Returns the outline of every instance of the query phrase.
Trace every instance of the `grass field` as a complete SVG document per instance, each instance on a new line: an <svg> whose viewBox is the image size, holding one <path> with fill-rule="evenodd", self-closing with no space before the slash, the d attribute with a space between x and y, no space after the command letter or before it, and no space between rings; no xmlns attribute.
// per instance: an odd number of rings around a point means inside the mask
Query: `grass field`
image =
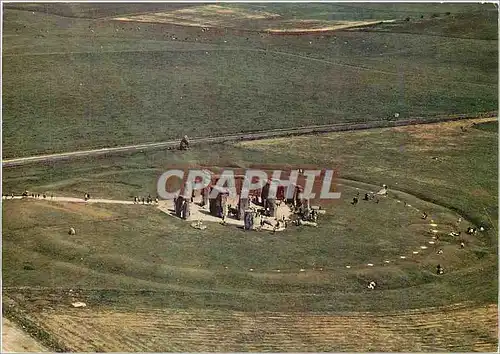
<svg viewBox="0 0 500 354"><path fill-rule="evenodd" d="M196 292L211 291L232 294L236 289L247 297L284 294L285 298L261 304L253 303L231 304L246 309L256 306L264 310L299 310L302 306L283 303L287 296L307 299L317 292L310 309L329 309L328 299L357 291L371 277L376 277L385 289L397 289L408 284L423 285L432 281L436 261L445 260L450 271L472 266L486 256L487 244L482 240L468 239L468 252L459 251L456 241L443 237L443 243L439 247L447 251L446 257L433 256L436 246L430 246L429 222L420 220L420 214L392 200L384 200L377 206L373 203L365 203L353 211L347 199L343 204L330 210L331 215L325 218L320 229L298 230L276 235L249 235L243 231L214 226L209 233L200 233L193 229L187 229L162 213L135 206L96 207L92 206L56 204L44 202L13 202L5 211L5 226L9 231L9 236L4 237L4 246L12 250L5 257L5 262L18 264L18 272L10 272L4 276L4 285L56 287L81 287L85 288L120 287L116 281L129 282L128 288L143 288L147 283L155 288ZM427 210L445 230L452 227L457 217L442 208L419 202L407 195L406 200L414 206ZM342 301L346 304L334 306L355 306L351 311L366 306L372 310L383 305L358 304ZM46 273L45 261L55 258L61 262L50 265L50 276L41 276L40 272ZM79 236L69 239L66 235L69 225L77 227ZM390 305L394 308L409 306L396 300ZM358 226L355 220L364 214L365 224ZM315 271L311 273L296 275L301 268ZM420 251L422 255L409 257L414 250ZM104 282L100 275L107 275L110 283ZM366 268L367 263L378 264L372 269ZM430 247L428 251L419 249L422 245ZM400 255L408 256L408 260L399 260ZM385 214L398 216L394 218L384 218ZM388 266L383 264L387 259L392 261ZM29 220L44 220L41 224ZM355 271L344 268L349 264ZM355 189L345 188L347 194ZM19 217L13 219L11 212Z"/></svg>
<svg viewBox="0 0 500 354"><path fill-rule="evenodd" d="M496 121L492 122L486 122L479 124L476 125L475 128L478 129L494 132L498 133L498 122Z"/></svg>
<svg viewBox="0 0 500 354"><path fill-rule="evenodd" d="M324 204L327 213L317 229L291 229L279 235L252 233L211 224L205 234L150 207L84 205L38 201L5 200L3 205L4 293L25 311L25 317L45 330L59 344L70 350L297 350L493 350L496 345L496 304L497 297L496 234L498 198L497 185L498 141L496 130L475 128L495 125L496 120L486 119L431 125L350 132L199 147L187 152L169 151L140 153L48 165L5 169L3 178L4 190L29 190L74 196L90 191L93 196L120 199L155 192L156 177L170 164L204 162L219 166L234 164L243 166L265 160L270 163L309 163L340 168L343 199L339 204ZM487 225L488 231L466 239L465 250L446 234L453 229L459 214L476 223ZM357 188L366 192L385 182L390 186L390 196L379 203L362 202L355 208L349 203ZM429 245L431 227L414 208L427 211L442 233L437 245ZM95 320L87 325L90 337L75 332L91 313ZM88 308L80 311L68 306L72 300L86 301ZM222 332L225 340L210 342L211 331ZM364 326L374 325L371 336L361 341ZM435 276L436 263L444 264L446 275ZM375 292L365 288L371 279L379 284ZM76 237L66 235L70 225L78 229ZM123 318L122 327L107 325ZM461 303L456 309L440 308ZM429 307L437 307L431 315Z"/></svg>
<svg viewBox="0 0 500 354"><path fill-rule="evenodd" d="M368 12L355 5L308 6L304 8L293 4L283 7L271 5L268 12L280 14L280 20L299 27L308 21L355 21L373 19L395 19L395 28L376 27L361 31L343 31L297 36L275 36L259 32L261 25L246 31L239 28L203 32L197 27L115 21L111 17L141 13L134 5L108 5L98 11L91 4L51 5L9 4L4 13L3 50L3 156L10 157L164 140L187 134L197 136L288 126L388 119L398 112L402 118L440 114L465 113L494 110L497 106L498 42L489 34L497 31L495 7L475 5L457 5L424 10L420 5L382 8L374 5ZM179 5L167 10L160 5L150 4L143 11L180 11ZM425 15L423 19L405 22L405 13ZM257 11L256 5L247 5L244 11ZM224 4L238 10L242 5ZM436 11L440 17L431 17Z"/></svg>
<svg viewBox="0 0 500 354"><path fill-rule="evenodd" d="M396 4L353 4L339 3L317 4L285 3L275 4L271 3L265 4L255 4L221 3L217 5L222 10L228 9L261 12L269 12L278 14L281 18L285 19L354 20L375 19L384 20L397 18L402 20L408 16L428 18L430 17L454 15L458 13L473 13L483 11L475 4L406 4L402 3ZM12 4L6 3L5 7L9 9L44 12L69 17L88 18L92 19L107 18L115 16L157 12L202 7L205 5L182 3L184 4L118 3L94 4L82 3L66 4L34 3Z"/></svg>
<svg viewBox="0 0 500 354"><path fill-rule="evenodd" d="M187 151L170 150L140 151L2 168L3 194L29 192L78 198L89 192L94 199L132 200L134 196L155 195L158 177L173 165L248 166L256 164L311 165L338 170L341 201L319 202L325 210L316 228L291 226L281 233L253 232L209 222L207 231L198 230L152 206L61 202L39 199L2 199L2 313L52 351L493 351L498 348L498 117L442 123L195 146ZM203 136L317 124L394 119L467 113L497 110L498 102L498 10L491 4L192 4L4 4L2 69L3 158L175 139L182 135ZM389 185L389 197L350 205L355 194L376 191L384 184ZM357 24L361 22L388 22L319 33L270 34L274 31L306 30ZM464 234L470 225L486 227L475 235ZM73 301L85 301L86 308L73 308ZM445 274L436 275L437 263L444 267ZM367 289L369 281L377 282L376 290ZM450 231L462 231L461 237L449 236ZM76 235L67 235L70 227L76 228Z"/></svg>

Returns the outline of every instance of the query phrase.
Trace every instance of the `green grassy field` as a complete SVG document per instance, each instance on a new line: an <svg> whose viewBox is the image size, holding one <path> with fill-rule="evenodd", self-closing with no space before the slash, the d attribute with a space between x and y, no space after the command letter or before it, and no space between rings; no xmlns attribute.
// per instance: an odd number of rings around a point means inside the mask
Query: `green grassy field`
<svg viewBox="0 0 500 354"><path fill-rule="evenodd" d="M388 119L398 112L401 118L494 110L497 106L497 41L484 33L496 32L495 8L473 5L432 8L442 15L438 18L429 18L431 9L426 10L424 20L406 22L393 31L382 28L359 31L340 31L322 35L286 36L268 36L255 31L215 30L204 32L196 27L112 21L105 16L140 12L137 8L108 6L100 13L88 5L41 8L37 3L35 12L6 8L4 12L3 57L3 156L8 157L164 140L186 134L197 136L288 126ZM341 5L325 10L320 5L304 8L290 3L280 11L284 20L324 19L327 13L340 13L338 20L403 18L405 13L424 13L422 7L392 5L386 9L373 5L373 14L354 5ZM435 36L437 28L444 28L444 36ZM468 28L466 35L455 28ZM279 11L275 3L268 11ZM483 24L474 27L471 22Z"/></svg>
<svg viewBox="0 0 500 354"><path fill-rule="evenodd" d="M247 166L254 164L307 165L338 169L342 200L321 203L326 211L317 228L291 227L282 233L250 232L213 223L203 232L151 206L62 203L45 200L2 200L2 259L3 313L55 351L86 351L494 351L497 347L498 253L498 120L488 118L444 123L197 146L188 151L164 150L125 153L3 168L2 193L29 191L64 196L130 200L135 196L155 195L158 177L172 165ZM199 27L114 21L111 17L184 9L184 4L6 4L4 8L3 49L3 157L9 157L174 139L181 135L202 136L289 126L392 119L397 111L401 118L497 110L498 100L497 12L494 6L398 4L223 4L218 10L264 11L280 15L279 19L241 20L236 27L202 32ZM396 22L350 30L301 35L269 35L260 30L316 21L321 24L372 19ZM357 192L377 191L383 183L389 185L389 196L377 203L361 201L354 207L350 202ZM487 229L474 236L464 235L467 225L483 226ZM465 219L460 225L461 238L449 237L460 215ZM431 228L439 229L439 240L433 245ZM72 308L73 301L85 301L87 308ZM435 275L438 262L446 269L444 275ZM370 281L378 282L375 291L366 288ZM78 230L75 236L68 236L69 226Z"/></svg>
<svg viewBox="0 0 500 354"><path fill-rule="evenodd" d="M461 341L451 346L458 351L492 347L493 314L483 314L483 307L497 302L497 190L498 136L495 130L469 128L463 133L459 126L470 126L473 121L453 123L352 132L197 147L187 152L171 151L139 153L54 164L4 169L3 181L4 191L28 190L77 196L89 191L95 198L124 199L155 192L156 177L173 163L211 163L215 166L244 165L265 161L269 163L309 163L340 168L342 199L339 203L322 203L327 212L317 228L292 228L279 234L246 232L212 223L206 233L193 229L185 223L147 206L129 206L83 205L45 201L3 200L3 294L16 301L24 313L13 318L39 326L56 339L59 347L74 350L160 350L301 349L408 349L411 343L424 351L450 347L449 337L460 334ZM361 311L400 328L399 341L393 333L377 326L371 341L355 340L350 336L327 335L334 327L331 320L353 331ZM297 316L296 337L289 341L273 336L264 341L247 333L253 326L234 332L237 318L242 320L253 314L261 318L259 328L285 327L283 316ZM465 238L467 247L460 250L457 240L445 235L453 229L459 212L475 224L487 225L487 232ZM99 319L98 323L84 325L93 340L81 341L61 323L69 322L78 327L85 322L87 312L75 312L67 305L74 300L86 302ZM355 193L372 190L382 183L389 184L390 196L378 204L361 201L355 208L350 202ZM450 313L449 325L445 312L432 321L422 308L446 306L452 304L467 304L460 314ZM223 346L211 346L205 324L191 321L201 315L226 336ZM193 333L183 335L184 341L139 341L139 334L151 339L193 325ZM433 344L424 340L429 333L421 330L432 322L443 331ZM437 245L429 245L431 219L443 233ZM319 334L307 340L309 316L317 316ZM138 325L142 318L150 318L156 312L155 326ZM438 262L446 268L446 275L435 276L435 267ZM466 324L466 314L478 311L474 324ZM125 320L122 330L113 326L115 315ZM379 285L376 291L369 291L365 286L374 279ZM414 208L428 212L430 220L422 220ZM69 225L78 229L75 236L66 235ZM476 122L475 128L493 125L491 121ZM250 337L233 343L233 339L245 333ZM462 233L469 222L460 225Z"/></svg>
<svg viewBox="0 0 500 354"><path fill-rule="evenodd" d="M157 177L172 163L212 162L216 166L228 165L228 161L242 165L262 161L288 163L311 163L339 168L341 178L352 180L342 182L343 200L340 205L332 204L319 229L305 229L277 235L255 235L214 225L208 234L184 227L183 223L151 209L121 206L105 207L61 205L47 208L47 202L4 201L4 247L13 250L4 256L4 285L9 286L32 285L47 286L115 287L123 276L131 287L142 287L148 284L156 288L168 288L173 284L199 290L231 291L236 288L249 293L323 293L325 303L315 298L313 308L322 309L332 298L347 292L352 301L337 301L336 308L355 310L354 306L371 309L389 307L424 306L425 299L445 303L451 298L425 296L398 304L396 292L386 292L391 301L370 302L352 295L371 276L387 279L387 288L405 292L408 285L431 289L437 285L450 286L457 276L469 276L476 263L489 262L495 251L497 214L497 172L490 167L497 164L497 133L470 128L465 134L458 128L462 122L426 126L331 134L320 137L302 137L252 142L237 145L207 146L184 153L174 151L152 152L88 161L4 170L3 185L5 191L25 189L59 195L77 196L89 191L96 198L130 199L135 195L155 194ZM454 254L457 248L452 240L445 241L449 248L448 268L456 270L448 278L436 279L432 274L437 258L431 256L419 262L403 261L402 269L389 267L355 271L346 270L345 265L381 264L386 258L395 259L426 244L430 227L420 219L421 213L403 207L392 198L379 204L365 203L354 209L349 203L357 187L367 191L383 183L409 194L398 193L394 196L425 211L447 230L452 230L458 212L477 224L487 225L490 230L471 243L465 258ZM325 267L333 272L327 275L301 276L296 274L299 268ZM66 230L70 224L78 227L80 236L67 240ZM21 259L33 259L35 271L25 271ZM255 268L257 273L274 274L269 277L248 274L248 268ZM63 268L64 272L78 272L82 277L58 275ZM276 277L276 268L293 275ZM280 301L262 305L274 310ZM466 286L459 292L466 298L469 294ZM48 264L53 257L62 263ZM163 261L156 265L154 253ZM55 276L40 277L38 271ZM367 186L361 182L375 183ZM50 264L50 272L44 267ZM231 271L223 271L226 265Z"/></svg>
<svg viewBox="0 0 500 354"><path fill-rule="evenodd" d="M5 192L23 190L77 196L89 191L95 198L124 199L155 192L156 177L172 164L206 163L221 166L257 163L307 163L339 168L343 198L339 203L322 203L327 211L318 228L292 228L279 234L246 232L212 223L206 233L193 229L185 223L147 206L114 206L8 200L3 201L3 292L27 313L16 317L21 321L33 321L72 350L165 349L219 350L280 349L406 349L412 343L423 350L437 350L443 346L450 348L449 336L468 331L452 347L458 351L492 347L493 314L485 315L482 307L497 302L497 190L498 136L496 130L471 128L495 125L491 119L399 128L381 129L198 147L189 151L159 151L4 169L3 184ZM354 328L359 311L396 323L403 337L396 341L391 331L382 345L384 329L377 327L370 342L334 335L329 343L322 336L307 339L305 326L308 316L318 316L321 331L334 330L330 321L343 324L344 328ZM421 342L429 333L420 331L430 315L405 313L391 315L387 312L415 310L452 304L467 304L467 311L482 311L474 325L465 323L465 315L450 314L450 324L437 315L435 320L445 338L433 343ZM261 328L285 326L282 316L296 316L300 325L293 340L271 337L264 341L251 335L242 342L231 342L246 331L235 333L236 318L246 318L262 312ZM73 312L67 303L84 300L100 319L98 323L84 325L92 335L92 342L78 339L61 324L69 321L75 325L85 321L86 312ZM474 223L486 225L488 231L464 238L467 248L460 249L457 240L445 235L454 228L458 213ZM355 193L373 190L383 183L389 184L390 196L378 204L361 201L355 208L350 202ZM227 336L223 347L211 345L202 323L190 323L193 317L202 316ZM137 342L139 334L151 338L194 325L185 341ZM429 221L434 221L442 234L437 245L430 245ZM155 326L138 325L142 318L148 318L159 310ZM123 329L112 327L115 315L127 320ZM446 275L434 275L437 262L445 267ZM369 291L365 286L374 279L378 284L377 291ZM75 236L66 235L69 225L78 229ZM428 221L419 217L424 210L430 215ZM460 226L462 233L469 223L464 221ZM142 310L134 316L129 311L138 308ZM406 325L398 323L404 315ZM470 127L463 133L460 126ZM477 329L469 334L470 325Z"/></svg>
<svg viewBox="0 0 500 354"><path fill-rule="evenodd" d="M478 124L474 127L477 129L479 129L494 132L498 133L498 122L487 122L479 124Z"/></svg>

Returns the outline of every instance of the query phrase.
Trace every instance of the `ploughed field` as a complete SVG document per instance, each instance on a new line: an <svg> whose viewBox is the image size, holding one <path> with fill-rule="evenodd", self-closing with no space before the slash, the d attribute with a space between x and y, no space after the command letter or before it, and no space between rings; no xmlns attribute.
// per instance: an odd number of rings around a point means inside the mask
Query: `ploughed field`
<svg viewBox="0 0 500 354"><path fill-rule="evenodd" d="M174 351L335 351L383 350L390 351L494 351L496 346L497 305L488 305L472 308L466 303L445 308L397 312L381 314L366 313L256 312L233 312L205 309L175 309L171 308L153 309L114 307L110 309L76 309L65 307L33 311L29 318L36 321L53 334L52 340L65 344L61 348L74 351ZM30 300L34 300L40 295L36 294Z"/></svg>

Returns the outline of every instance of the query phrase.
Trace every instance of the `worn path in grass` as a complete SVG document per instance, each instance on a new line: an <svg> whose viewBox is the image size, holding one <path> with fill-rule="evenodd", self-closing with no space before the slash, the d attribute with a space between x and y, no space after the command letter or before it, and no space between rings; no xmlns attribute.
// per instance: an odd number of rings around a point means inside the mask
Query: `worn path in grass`
<svg viewBox="0 0 500 354"><path fill-rule="evenodd" d="M8 319L4 317L2 319L2 346L1 350L3 353L14 352L48 352L49 350L39 343L33 338L31 337L15 324Z"/></svg>

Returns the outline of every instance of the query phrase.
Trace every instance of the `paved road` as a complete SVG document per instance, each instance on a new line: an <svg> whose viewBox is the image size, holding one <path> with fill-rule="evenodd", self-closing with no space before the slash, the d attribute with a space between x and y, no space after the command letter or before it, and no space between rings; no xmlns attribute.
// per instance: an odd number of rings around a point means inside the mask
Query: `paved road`
<svg viewBox="0 0 500 354"><path fill-rule="evenodd" d="M360 123L347 123L323 125L318 125L284 129L277 129L219 136L215 137L207 137L190 139L191 145L205 143L217 143L235 141L252 140L295 135L300 135L341 131L366 129L401 126L419 124L427 124L440 122L474 118L479 114L462 114L453 116L442 116L392 121L383 120ZM84 150L71 152L7 159L2 161L2 166L7 167L25 165L33 163L47 162L72 159L72 158L104 155L124 152L149 150L167 148L173 148L178 147L180 139L172 140L154 143L148 143L116 147L103 148L92 150ZM498 112L490 112L481 114L484 116L496 116Z"/></svg>

